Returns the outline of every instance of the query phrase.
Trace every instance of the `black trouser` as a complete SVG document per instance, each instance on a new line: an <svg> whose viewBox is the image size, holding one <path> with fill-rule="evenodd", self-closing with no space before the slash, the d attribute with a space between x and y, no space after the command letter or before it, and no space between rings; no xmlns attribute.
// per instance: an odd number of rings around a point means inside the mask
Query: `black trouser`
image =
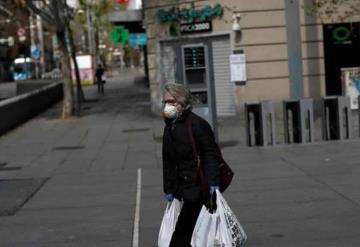
<svg viewBox="0 0 360 247"><path fill-rule="evenodd" d="M170 247L191 247L191 239L194 228L199 214L201 210L203 204L201 200L193 202L191 201L184 201L181 212L180 212L176 226L170 243Z"/></svg>
<svg viewBox="0 0 360 247"><path fill-rule="evenodd" d="M104 95L104 84L102 80L101 79L97 79L98 89L98 93L102 93L100 94Z"/></svg>

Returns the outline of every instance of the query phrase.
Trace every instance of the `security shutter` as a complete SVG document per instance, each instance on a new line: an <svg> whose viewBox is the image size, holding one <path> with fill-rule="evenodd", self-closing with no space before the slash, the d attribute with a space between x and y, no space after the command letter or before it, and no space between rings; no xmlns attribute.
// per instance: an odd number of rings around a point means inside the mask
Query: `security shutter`
<svg viewBox="0 0 360 247"><path fill-rule="evenodd" d="M222 39L212 41L213 51L214 80L215 86L217 116L232 116L236 115L236 110L235 106L234 93L235 88L234 87L230 80L230 71L229 56L231 53L231 49L229 39Z"/></svg>

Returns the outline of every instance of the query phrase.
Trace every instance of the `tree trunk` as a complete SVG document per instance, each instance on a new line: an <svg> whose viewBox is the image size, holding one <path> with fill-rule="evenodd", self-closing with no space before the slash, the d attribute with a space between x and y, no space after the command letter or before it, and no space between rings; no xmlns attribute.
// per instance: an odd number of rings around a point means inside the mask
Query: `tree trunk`
<svg viewBox="0 0 360 247"><path fill-rule="evenodd" d="M72 116L73 116L74 112L73 101L73 88L71 76L70 58L65 39L65 30L62 30L57 32L57 36L59 41L60 50L62 51L61 61L61 65L63 76L63 86L64 96L63 103L62 118L68 118Z"/></svg>
<svg viewBox="0 0 360 247"><path fill-rule="evenodd" d="M80 114L81 110L81 104L85 99L81 84L81 80L79 71L78 64L76 58L76 48L74 43L73 34L73 33L70 27L68 27L67 30L68 30L70 46L71 46L71 56L74 66L76 79L77 97L77 114Z"/></svg>
<svg viewBox="0 0 360 247"><path fill-rule="evenodd" d="M98 27L95 27L95 48L94 52L95 53L94 55L95 63L96 65L100 62L98 61L99 55L99 32Z"/></svg>

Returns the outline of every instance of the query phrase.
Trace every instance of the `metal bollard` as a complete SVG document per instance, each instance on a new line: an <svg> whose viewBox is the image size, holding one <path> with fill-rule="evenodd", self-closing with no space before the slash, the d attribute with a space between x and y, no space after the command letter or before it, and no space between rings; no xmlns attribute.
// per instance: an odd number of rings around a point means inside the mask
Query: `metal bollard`
<svg viewBox="0 0 360 247"><path fill-rule="evenodd" d="M350 98L347 96L331 96L323 98L323 109L322 118L323 140L339 140L352 139L351 118Z"/></svg>
<svg viewBox="0 0 360 247"><path fill-rule="evenodd" d="M276 144L275 131L275 118L274 109L273 105L271 101L263 101L259 103L245 103L246 131L247 142L248 146L261 146L274 145ZM252 137L253 136L254 142L253 144ZM253 126L253 131L251 130Z"/></svg>
<svg viewBox="0 0 360 247"><path fill-rule="evenodd" d="M314 142L315 137L314 128L313 100L309 98L304 99L296 100L288 100L283 102L284 124L284 129L285 143L293 143L291 142L300 143L304 143L308 142L310 143ZM291 124L292 128L289 128L290 124ZM289 125L289 120L291 121Z"/></svg>

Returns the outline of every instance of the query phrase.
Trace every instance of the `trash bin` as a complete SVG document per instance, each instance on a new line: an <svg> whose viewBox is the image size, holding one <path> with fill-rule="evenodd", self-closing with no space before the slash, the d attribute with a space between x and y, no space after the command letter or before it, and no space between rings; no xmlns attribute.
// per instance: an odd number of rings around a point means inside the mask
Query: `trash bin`
<svg viewBox="0 0 360 247"><path fill-rule="evenodd" d="M310 143L314 142L314 136L315 138L314 129L314 124L313 101L311 98L304 98L306 99L294 100L288 100L283 102L284 124L284 129L285 143L304 143L308 142Z"/></svg>
<svg viewBox="0 0 360 247"><path fill-rule="evenodd" d="M263 146L274 145L276 144L275 133L275 118L274 109L273 105L271 101L261 101L263 102L251 103L245 103L246 131L247 142L248 146Z"/></svg>
<svg viewBox="0 0 360 247"><path fill-rule="evenodd" d="M340 140L351 139L352 135L351 122L351 117L350 98L347 96L329 96L323 98L322 120L323 138L325 140Z"/></svg>

